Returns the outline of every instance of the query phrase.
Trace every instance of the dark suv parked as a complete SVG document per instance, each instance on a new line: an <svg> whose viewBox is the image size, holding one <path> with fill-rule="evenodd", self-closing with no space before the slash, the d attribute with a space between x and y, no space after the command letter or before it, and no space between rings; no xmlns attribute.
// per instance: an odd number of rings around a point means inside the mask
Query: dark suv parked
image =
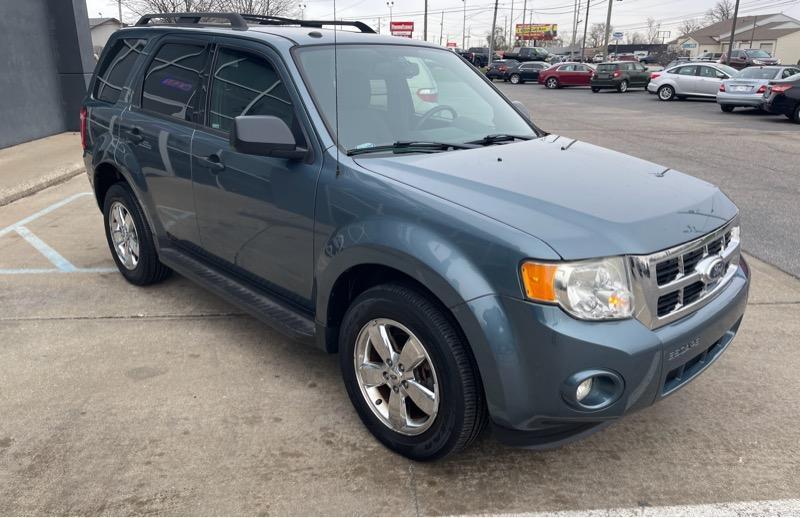
<svg viewBox="0 0 800 518"><path fill-rule="evenodd" d="M293 338L338 355L345 388L364 425L386 446L413 459L436 459L467 446L489 422L498 438L516 446L552 447L596 431L617 418L662 400L710 366L731 343L745 310L750 275L740 252L738 209L719 189L677 171L538 129L522 106L509 101L478 71L453 52L416 40L378 35L360 22L322 22L221 13L150 15L112 36L102 54L81 113L85 165L103 216L108 244L121 274L134 285L158 283L173 270L197 282ZM353 26L358 32L325 28L333 24Z"/></svg>
<svg viewBox="0 0 800 518"><path fill-rule="evenodd" d="M612 62L602 63L597 66L596 72L591 79L591 90L596 93L603 89L615 89L620 92L625 92L631 87L641 87L646 88L650 78L650 73L645 65L640 63L623 61L624 62Z"/></svg>

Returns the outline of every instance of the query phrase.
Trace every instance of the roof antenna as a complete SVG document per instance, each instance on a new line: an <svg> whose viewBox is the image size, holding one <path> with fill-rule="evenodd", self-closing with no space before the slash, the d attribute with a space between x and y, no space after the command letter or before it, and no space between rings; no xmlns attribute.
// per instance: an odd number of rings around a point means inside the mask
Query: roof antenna
<svg viewBox="0 0 800 518"><path fill-rule="evenodd" d="M341 173L340 168L339 151L339 114L338 103L339 99L338 92L338 70L337 47L337 25L335 22L333 26L334 34L334 79L335 109L335 135L336 157L336 171L335 175L338 179ZM337 20L336 12L336 0L333 0L334 22Z"/></svg>

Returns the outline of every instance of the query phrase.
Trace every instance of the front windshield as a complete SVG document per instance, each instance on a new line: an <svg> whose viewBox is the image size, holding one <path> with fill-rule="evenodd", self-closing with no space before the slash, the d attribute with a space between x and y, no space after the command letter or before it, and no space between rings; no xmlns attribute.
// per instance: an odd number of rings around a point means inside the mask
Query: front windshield
<svg viewBox="0 0 800 518"><path fill-rule="evenodd" d="M746 51L747 55L754 58L771 58L770 54L763 50L757 49L755 50L750 50Z"/></svg>
<svg viewBox="0 0 800 518"><path fill-rule="evenodd" d="M771 79L775 78L780 70L776 69L750 67L741 71L738 76L739 78L756 79Z"/></svg>
<svg viewBox="0 0 800 518"><path fill-rule="evenodd" d="M535 138L535 130L513 107L455 54L446 50L406 45L356 45L345 44L337 46L338 78L338 142L344 150L363 149L405 141L420 141L462 143L478 140L492 134L507 134ZM334 54L333 45L303 47L297 51L297 59L308 87L331 132L336 131L336 95L334 85Z"/></svg>

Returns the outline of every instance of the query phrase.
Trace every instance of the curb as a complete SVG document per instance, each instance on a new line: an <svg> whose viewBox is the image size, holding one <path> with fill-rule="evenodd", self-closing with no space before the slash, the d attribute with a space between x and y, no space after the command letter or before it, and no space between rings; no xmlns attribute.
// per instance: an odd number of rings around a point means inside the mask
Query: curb
<svg viewBox="0 0 800 518"><path fill-rule="evenodd" d="M85 167L82 163L69 166L58 172L40 177L22 184L11 189L0 191L0 207L7 205L22 198L29 196L47 188L64 182L80 174L85 171Z"/></svg>

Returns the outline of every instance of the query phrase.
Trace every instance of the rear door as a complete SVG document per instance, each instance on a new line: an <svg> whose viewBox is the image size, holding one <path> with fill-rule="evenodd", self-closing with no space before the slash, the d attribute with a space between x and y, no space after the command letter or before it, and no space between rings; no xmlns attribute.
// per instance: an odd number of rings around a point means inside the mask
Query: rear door
<svg viewBox="0 0 800 518"><path fill-rule="evenodd" d="M302 109L302 104L280 59L265 44L219 37L209 83L210 87L206 125L197 129L192 140L192 166L198 221L203 248L217 263L236 274L246 276L270 290L303 306L310 305L313 279L313 234L315 187L323 158L319 149L309 153L308 160L292 160L239 153L229 145L229 136L235 117L243 115L270 115L280 117L291 128L298 144L314 149L309 123Z"/></svg>
<svg viewBox="0 0 800 518"><path fill-rule="evenodd" d="M572 85L576 84L576 76L575 65L570 64L568 65L563 65L558 68L558 74L559 82L563 85Z"/></svg>
<svg viewBox="0 0 800 518"><path fill-rule="evenodd" d="M675 72L675 80L677 87L677 95L697 95L699 91L699 85L700 79L697 75L698 66L694 65L685 65L678 68Z"/></svg>
<svg viewBox="0 0 800 518"><path fill-rule="evenodd" d="M130 109L123 114L120 137L128 141L147 184L146 189L159 220L171 239L199 244L192 184L190 153L191 138L197 122L202 121L205 102L204 80L209 65L210 45L207 36L166 36L158 42L139 82Z"/></svg>

